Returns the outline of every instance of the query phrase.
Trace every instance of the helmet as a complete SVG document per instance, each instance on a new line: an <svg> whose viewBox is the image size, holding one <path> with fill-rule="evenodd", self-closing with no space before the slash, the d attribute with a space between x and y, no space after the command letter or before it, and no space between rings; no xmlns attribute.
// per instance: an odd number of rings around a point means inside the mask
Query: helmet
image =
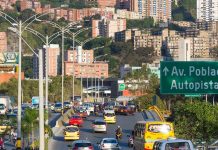
<svg viewBox="0 0 218 150"><path fill-rule="evenodd" d="M119 124L118 127L119 128L120 128Z"/></svg>

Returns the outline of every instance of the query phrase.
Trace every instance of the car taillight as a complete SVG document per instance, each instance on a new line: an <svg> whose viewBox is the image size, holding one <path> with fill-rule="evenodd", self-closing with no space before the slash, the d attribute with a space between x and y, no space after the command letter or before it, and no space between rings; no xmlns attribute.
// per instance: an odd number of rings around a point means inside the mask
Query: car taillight
<svg viewBox="0 0 218 150"><path fill-rule="evenodd" d="M73 150L78 150L78 147L74 147Z"/></svg>
<svg viewBox="0 0 218 150"><path fill-rule="evenodd" d="M91 146L87 147L91 150L94 150L93 146Z"/></svg>

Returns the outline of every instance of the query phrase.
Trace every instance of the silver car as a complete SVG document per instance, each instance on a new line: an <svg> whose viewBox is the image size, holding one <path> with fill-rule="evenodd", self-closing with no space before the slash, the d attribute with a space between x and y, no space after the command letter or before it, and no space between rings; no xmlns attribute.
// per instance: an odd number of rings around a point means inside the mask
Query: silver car
<svg viewBox="0 0 218 150"><path fill-rule="evenodd" d="M119 145L117 140L114 138L103 138L99 145L99 149L102 150L120 150L121 149Z"/></svg>
<svg viewBox="0 0 218 150"><path fill-rule="evenodd" d="M72 150L75 150L73 149L78 150L94 150L94 148L91 142L87 140L77 140L73 142L72 145L68 145L68 146L71 150L72 147Z"/></svg>
<svg viewBox="0 0 218 150"><path fill-rule="evenodd" d="M93 123L93 131L96 132L102 132L106 133L107 132L107 128L106 123L104 120L100 119L96 119Z"/></svg>

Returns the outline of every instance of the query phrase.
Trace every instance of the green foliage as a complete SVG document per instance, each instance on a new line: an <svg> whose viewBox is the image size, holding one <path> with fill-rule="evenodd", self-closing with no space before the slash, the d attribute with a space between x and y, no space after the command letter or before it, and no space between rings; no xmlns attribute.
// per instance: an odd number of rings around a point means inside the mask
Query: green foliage
<svg viewBox="0 0 218 150"><path fill-rule="evenodd" d="M179 2L178 7L174 6L172 12L172 16L173 20L178 21L194 21L196 18L196 2L197 4L196 0L183 0Z"/></svg>
<svg viewBox="0 0 218 150"><path fill-rule="evenodd" d="M22 71L23 71L26 78L32 78L33 76L33 57L29 56L23 56L22 59Z"/></svg>
<svg viewBox="0 0 218 150"><path fill-rule="evenodd" d="M150 72L147 68L146 64L145 66L144 64L141 69L135 70L131 73L128 73L125 78L125 80L129 79L142 80L148 80L148 79Z"/></svg>
<svg viewBox="0 0 218 150"><path fill-rule="evenodd" d="M52 82L49 85L49 101L53 102L56 101L60 101L61 99L61 76L55 76L57 77L53 77L51 78ZM65 76L64 81L64 100L69 100L70 96L72 96L73 90L73 77L71 76ZM76 79L75 80L75 86L74 84L75 91L74 89L75 95L80 95L81 86L80 85L80 80Z"/></svg>
<svg viewBox="0 0 218 150"><path fill-rule="evenodd" d="M212 106L211 104L197 101L191 104L189 103L182 103L176 104L173 110L174 114L174 120L176 136L179 138L182 138L196 140L198 139L209 142L212 139L217 139L218 137L218 106Z"/></svg>
<svg viewBox="0 0 218 150"><path fill-rule="evenodd" d="M28 19L32 16L36 14L35 13L32 9L27 9L23 10L19 16L19 19L23 20L21 21L26 21Z"/></svg>
<svg viewBox="0 0 218 150"><path fill-rule="evenodd" d="M152 74L151 74L149 78L149 90L148 88L149 93L151 93L155 94L157 89L159 89L159 86L160 82L157 76L158 75Z"/></svg>
<svg viewBox="0 0 218 150"><path fill-rule="evenodd" d="M135 20L127 20L127 29L137 28L141 29L152 28L154 25L154 21L152 17L148 17L148 18L137 20L139 19Z"/></svg>

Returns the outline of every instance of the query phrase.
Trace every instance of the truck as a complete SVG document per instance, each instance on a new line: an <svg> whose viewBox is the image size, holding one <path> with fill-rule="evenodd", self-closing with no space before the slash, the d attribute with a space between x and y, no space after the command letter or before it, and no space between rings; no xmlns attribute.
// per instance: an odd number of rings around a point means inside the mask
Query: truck
<svg viewBox="0 0 218 150"><path fill-rule="evenodd" d="M32 108L37 109L39 108L39 96L33 96L32 99Z"/></svg>
<svg viewBox="0 0 218 150"><path fill-rule="evenodd" d="M8 111L12 109L11 103L11 99L10 96L0 96L0 114L3 115L7 114Z"/></svg>

